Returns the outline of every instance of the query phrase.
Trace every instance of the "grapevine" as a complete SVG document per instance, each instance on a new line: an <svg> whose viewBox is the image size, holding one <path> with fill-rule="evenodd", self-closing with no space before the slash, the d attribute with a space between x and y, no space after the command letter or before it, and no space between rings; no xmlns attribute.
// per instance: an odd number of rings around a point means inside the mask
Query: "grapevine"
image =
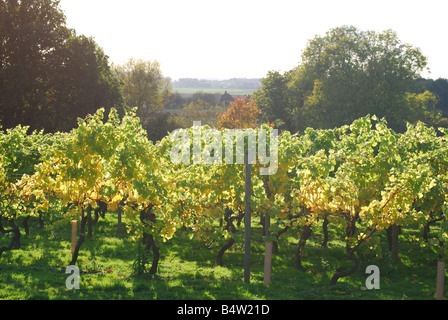
<svg viewBox="0 0 448 320"><path fill-rule="evenodd" d="M81 247L87 236L92 237L92 226L105 214L123 216L127 234L142 246L146 255L153 255L150 274L156 274L161 253L158 245L174 237L179 229L184 230L183 236L205 243L207 248L219 246L216 263L222 266L224 252L242 240L245 192L244 165L237 159L248 146L271 154L270 163L264 157L254 157L252 165L250 206L263 227L264 241L274 241L274 253L278 253L278 246L282 235L292 235L297 239L296 268L304 270L304 254L308 240L322 223L322 247L330 242L327 229L335 227L345 231L344 237L346 256L354 263L350 269L336 272L331 283L354 272L359 264L358 252L361 247L375 250L378 245L376 235L411 226L422 229L421 244L432 249L437 260L444 261L448 231L446 215L448 211L448 160L447 128L430 128L422 123L409 124L405 133L396 133L389 128L385 119L369 116L357 119L350 125L325 130L307 129L301 133L283 132L276 137L268 124L236 132L230 140L216 138L229 133L228 129L217 130L204 126L175 131L155 143L148 140L134 109L121 118L114 109L106 116L101 108L94 114L79 120L78 127L67 133L45 134L41 132L28 133L26 127L18 127L0 134L0 230L3 235L13 234L10 245L2 248L0 253L20 247L20 228L17 221L22 221L25 232L29 233L28 222L30 217L49 222L79 220L81 227L77 245L70 264L75 264ZM253 144L243 135L256 137ZM270 132L263 141L262 132ZM275 162L269 171L262 171ZM194 137L199 131L200 139ZM238 146L239 138L244 144Z"/></svg>

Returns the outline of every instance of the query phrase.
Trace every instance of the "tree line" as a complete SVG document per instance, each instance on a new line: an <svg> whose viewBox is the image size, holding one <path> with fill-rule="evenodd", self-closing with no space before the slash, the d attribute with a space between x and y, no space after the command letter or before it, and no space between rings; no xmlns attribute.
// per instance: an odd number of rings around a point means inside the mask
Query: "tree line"
<svg viewBox="0 0 448 320"><path fill-rule="evenodd" d="M105 53L92 38L77 34L66 26L66 19L56 0L5 0L0 2L0 120L3 128L12 128L19 124L26 125L33 130L44 130L48 132L67 131L75 127L77 117L84 117L100 106L110 109L114 107L124 113L124 101L120 81L112 70Z"/></svg>
<svg viewBox="0 0 448 320"><path fill-rule="evenodd" d="M262 80L262 87L253 95L262 111L261 119L273 122L280 128L292 131L304 130L308 127L326 129L348 124L354 120L367 114L374 114L380 117L385 117L393 130L400 132L405 131L407 122L414 123L419 119L430 125L446 126L448 83L446 79L430 80L422 78L421 74L427 66L427 59L420 49L400 41L395 31L389 30L380 33L372 31L362 31L353 26L343 26L329 30L324 36L318 35L308 43L302 54L300 63L294 68L286 72L270 71Z"/></svg>
<svg viewBox="0 0 448 320"><path fill-rule="evenodd" d="M260 79L252 78L253 79L240 78L235 78L223 80L202 79L190 78L180 78L180 79L173 81L173 88L193 88L204 89L208 88L215 89L243 89L252 90L257 89L261 86Z"/></svg>
<svg viewBox="0 0 448 320"><path fill-rule="evenodd" d="M66 19L57 0L1 0L0 6L0 124L4 130L19 125L29 126L30 130L43 130L50 133L71 131L77 124L77 119L94 113L99 108L104 108L107 114L113 107L121 115L135 107L150 140L159 140L174 129L190 127L193 120L200 120L205 124L218 127L218 116L228 109L228 105L219 103L216 95L198 92L191 97L184 97L172 91L175 86L225 87L232 86L258 88L250 98L261 111L258 116L259 122L270 122L280 129L295 132L311 127L318 129L332 128L347 124L367 114L374 114L381 118L385 117L392 129L401 132L405 130L407 122L423 121L429 125L446 126L448 111L448 81L444 79L423 79L421 75L427 64L427 59L419 49L400 41L394 31L388 30L381 33L360 30L352 26L344 26L332 29L322 36L318 35L308 43L297 66L285 72L271 71L262 79L232 79L224 81L185 78L174 81L164 76L158 61L145 61L132 58L122 65L111 64L103 50L93 39L77 33L66 26Z"/></svg>
<svg viewBox="0 0 448 320"><path fill-rule="evenodd" d="M94 39L77 33L66 26L66 18L59 5L59 0L1 0L0 5L0 96L0 126L4 129L13 128L19 125L28 126L30 131L43 130L48 133L67 132L76 127L78 118L83 118L101 108L106 109L106 115L113 107L122 116L128 111L135 107L145 129L152 140L159 140L169 132L177 128L191 126L193 116L204 118L204 122L213 125L217 120L218 110L222 111L224 106L215 95L199 92L190 97L185 97L174 92L171 80L163 75L158 61L146 61L132 58L122 65L115 65L109 62L108 57ZM160 112L164 110L184 110L180 113ZM243 83L250 81L243 79Z"/></svg>

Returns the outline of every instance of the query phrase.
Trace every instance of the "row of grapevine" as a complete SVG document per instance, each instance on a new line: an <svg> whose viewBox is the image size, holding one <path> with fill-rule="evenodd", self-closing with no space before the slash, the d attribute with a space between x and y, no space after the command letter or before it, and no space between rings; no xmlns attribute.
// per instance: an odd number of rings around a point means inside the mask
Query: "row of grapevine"
<svg viewBox="0 0 448 320"><path fill-rule="evenodd" d="M0 253L20 247L20 229L16 222L32 218L41 221L80 219L80 234L70 264L75 264L89 225L100 210L123 214L128 232L144 243L145 249L154 255L150 273L156 273L159 254L158 242L170 240L181 227L200 242L225 242L217 254L217 264L223 264L223 253L241 238L241 222L244 216L244 166L237 162L241 150L232 143L241 138L247 148L251 142L242 138L248 131L235 131L229 154L225 139L215 139L222 132L206 127L193 127L187 130L173 132L157 143L148 140L133 110L120 119L116 111L112 110L105 121L104 110L100 109L97 113L79 121L79 126L70 132L51 135L38 132L27 134L26 128L18 127L0 135L0 231L4 234L12 233L11 245L0 248ZM277 242L280 234L291 233L299 238L295 265L302 270L302 253L313 230L323 221L324 245L328 242L327 228L332 225L344 229L347 257L354 261L353 271L359 262L356 256L357 249L367 242L374 250L377 233L399 227L414 226L421 228L425 236L430 225L440 231L438 238L423 238L436 252L438 260L445 260L444 244L448 235L446 226L448 165L447 130L430 128L421 123L410 125L405 133L399 135L388 128L386 121L367 116L346 126L329 130L308 129L302 134L283 133L276 138L267 124L249 131L256 137L255 150L261 151L261 131L270 132L265 147L276 165L276 172L267 176L260 173L266 162L254 161L251 179L252 190L251 203L253 213L265 224L266 240ZM173 150L182 154L183 161L173 162ZM332 283L351 272L343 271L334 275ZM213 159L212 163L204 164L197 157ZM194 139L199 131L200 140Z"/></svg>
<svg viewBox="0 0 448 320"><path fill-rule="evenodd" d="M438 133L420 123L414 126L410 125L404 134L398 134L387 128L385 120L378 121L375 117L367 117L355 121L352 125L330 130L319 131L308 129L304 135L284 141L285 144L297 143L302 148L302 152L287 169L285 183L274 184L271 193L278 197L277 206L279 230L294 227L301 229L297 260L297 267L301 268L301 253L307 239L319 220L327 227L329 223L337 225L346 230L345 239L348 258L354 261L354 271L359 262L354 253L364 243L369 242L371 248L376 249L374 235L380 231L402 226L426 227L430 224L438 223L440 232L437 239L427 239L437 253L439 261L445 258L443 244L447 236L446 229L447 146L445 128ZM334 275L331 282L335 283L339 277L347 275L347 270ZM286 167L290 158L286 157L283 163ZM273 182L283 176L272 176Z"/></svg>

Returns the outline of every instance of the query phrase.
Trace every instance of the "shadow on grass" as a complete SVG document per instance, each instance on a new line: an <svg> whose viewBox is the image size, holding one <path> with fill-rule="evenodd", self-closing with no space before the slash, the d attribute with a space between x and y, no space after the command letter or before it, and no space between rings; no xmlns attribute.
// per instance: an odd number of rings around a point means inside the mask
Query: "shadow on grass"
<svg viewBox="0 0 448 320"><path fill-rule="evenodd" d="M68 290L64 284L68 276L64 271L71 259L70 246L70 225L45 229L32 229L29 236L22 235L22 249L6 252L0 261L0 299L103 299L212 300L268 299L281 300L327 299L433 299L435 288L435 268L425 265L431 259L432 253L408 241L400 242L400 263L391 263L387 246L383 245L382 259L378 257L378 252L366 250L358 254L361 264L356 273L339 281L335 286L329 286L330 279L336 271L349 267L352 262L347 260L343 241L339 241L339 231L330 229L330 241L327 248L319 247L323 237L317 229L307 243L303 264L305 271L295 270L295 256L298 239L292 235L279 240L279 254L273 256L271 285L263 285L264 265L264 247L259 228L253 228L251 248L251 284L244 283L244 245L239 240L224 256L224 266L216 266L216 257L222 241L208 248L207 244L188 239L182 232L178 232L173 239L164 243L157 242L161 255L158 273L154 275L133 276L132 266L136 258L137 245L126 235L117 235L115 219L100 220L94 231L92 240L86 240L81 249L77 264L81 271L81 290ZM362 290L366 280L365 267L371 264L378 265L381 272L381 290Z"/></svg>

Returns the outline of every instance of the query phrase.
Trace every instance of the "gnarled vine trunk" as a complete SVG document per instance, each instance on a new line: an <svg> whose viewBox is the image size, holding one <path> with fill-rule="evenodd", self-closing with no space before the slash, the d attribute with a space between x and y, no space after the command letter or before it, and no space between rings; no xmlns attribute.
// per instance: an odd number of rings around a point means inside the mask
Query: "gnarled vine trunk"
<svg viewBox="0 0 448 320"><path fill-rule="evenodd" d="M349 252L347 254L348 259L352 260L354 263L352 267L346 270L343 270L335 273L332 278L330 282L330 285L335 285L338 280L338 279L352 274L355 273L359 265L359 259L355 256L354 251L356 250L349 250Z"/></svg>
<svg viewBox="0 0 448 320"><path fill-rule="evenodd" d="M330 281L330 285L335 285L339 278L345 277L354 273L355 273L359 265L359 259L355 256L355 252L359 246L364 240L362 239L353 247L349 246L348 241L346 244L347 258L355 263L350 268L345 270L339 271L335 273ZM349 213L344 215L347 224L346 229L346 238L352 238L357 232L356 222L358 218L357 214L353 216ZM367 236L369 237L373 234L374 230Z"/></svg>
<svg viewBox="0 0 448 320"><path fill-rule="evenodd" d="M280 237L282 234L287 232L291 227L290 225L289 225L279 231L278 232L276 236L277 241L274 241L273 244L273 248L272 250L273 254L278 254L279 250L278 245L278 241Z"/></svg>
<svg viewBox="0 0 448 320"><path fill-rule="evenodd" d="M75 265L78 257L80 248L83 243L85 240L85 228L87 221L87 217L85 213L83 211L81 214L81 221L80 230L80 234L76 243L74 251L72 255L72 259L69 265Z"/></svg>
<svg viewBox="0 0 448 320"><path fill-rule="evenodd" d="M392 261L397 262L399 259L398 240L398 236L400 232L400 227L396 225L391 225L387 230L387 236L389 249L391 252Z"/></svg>
<svg viewBox="0 0 448 320"><path fill-rule="evenodd" d="M221 248L218 252L217 256L217 260L216 261L217 265L222 266L223 266L223 256L226 250L228 250L235 242L236 241L232 238L230 238Z"/></svg>
<svg viewBox="0 0 448 320"><path fill-rule="evenodd" d="M325 215L322 227L323 235L323 240L321 244L322 247L327 247L328 242L329 238L328 231L328 226L329 222L327 217Z"/></svg>
<svg viewBox="0 0 448 320"><path fill-rule="evenodd" d="M5 230L2 223L2 216L0 216L0 232L3 234L7 234L12 233L13 235L10 242L9 246L0 247L0 257L4 252L20 248L20 239L21 235L20 230L17 226L14 220L15 219L8 219L8 223L11 228L12 229Z"/></svg>
<svg viewBox="0 0 448 320"><path fill-rule="evenodd" d="M89 204L89 207L87 211L87 224L88 228L87 237L89 240L92 240L93 236L93 221L94 221L92 217L92 209Z"/></svg>
<svg viewBox="0 0 448 320"><path fill-rule="evenodd" d="M31 218L36 218L31 216L27 216L23 219L22 224L23 228L24 228L26 236L27 235L29 235L29 222ZM41 212L37 218L39 225L39 226L42 230L44 227L44 223L42 219L42 215Z"/></svg>
<svg viewBox="0 0 448 320"><path fill-rule="evenodd" d="M240 215L236 216L232 216L233 212L231 209L227 208L225 210L224 216L224 220L226 223L224 230L228 230L232 233L236 233L236 228L233 223L236 219L238 223L242 221L240 220L244 217L244 213ZM216 261L217 265L222 266L223 266L223 256L226 250L227 251L235 242L234 238L230 238L220 249L218 252Z"/></svg>
<svg viewBox="0 0 448 320"><path fill-rule="evenodd" d="M153 255L153 259L151 267L149 273L153 275L157 272L158 264L160 257L160 253L159 248L156 244L153 236L145 231L143 231L142 243L144 244L145 248L145 252L149 255L152 250ZM140 220L145 228L149 227L151 223L156 223L156 218L155 214L151 212L153 206L149 206L140 212Z"/></svg>
<svg viewBox="0 0 448 320"><path fill-rule="evenodd" d="M302 265L302 260L303 250L305 246L306 242L311 235L312 233L311 226L309 225L305 225L302 230L297 250L296 255L296 268L302 271L306 270L305 269Z"/></svg>

